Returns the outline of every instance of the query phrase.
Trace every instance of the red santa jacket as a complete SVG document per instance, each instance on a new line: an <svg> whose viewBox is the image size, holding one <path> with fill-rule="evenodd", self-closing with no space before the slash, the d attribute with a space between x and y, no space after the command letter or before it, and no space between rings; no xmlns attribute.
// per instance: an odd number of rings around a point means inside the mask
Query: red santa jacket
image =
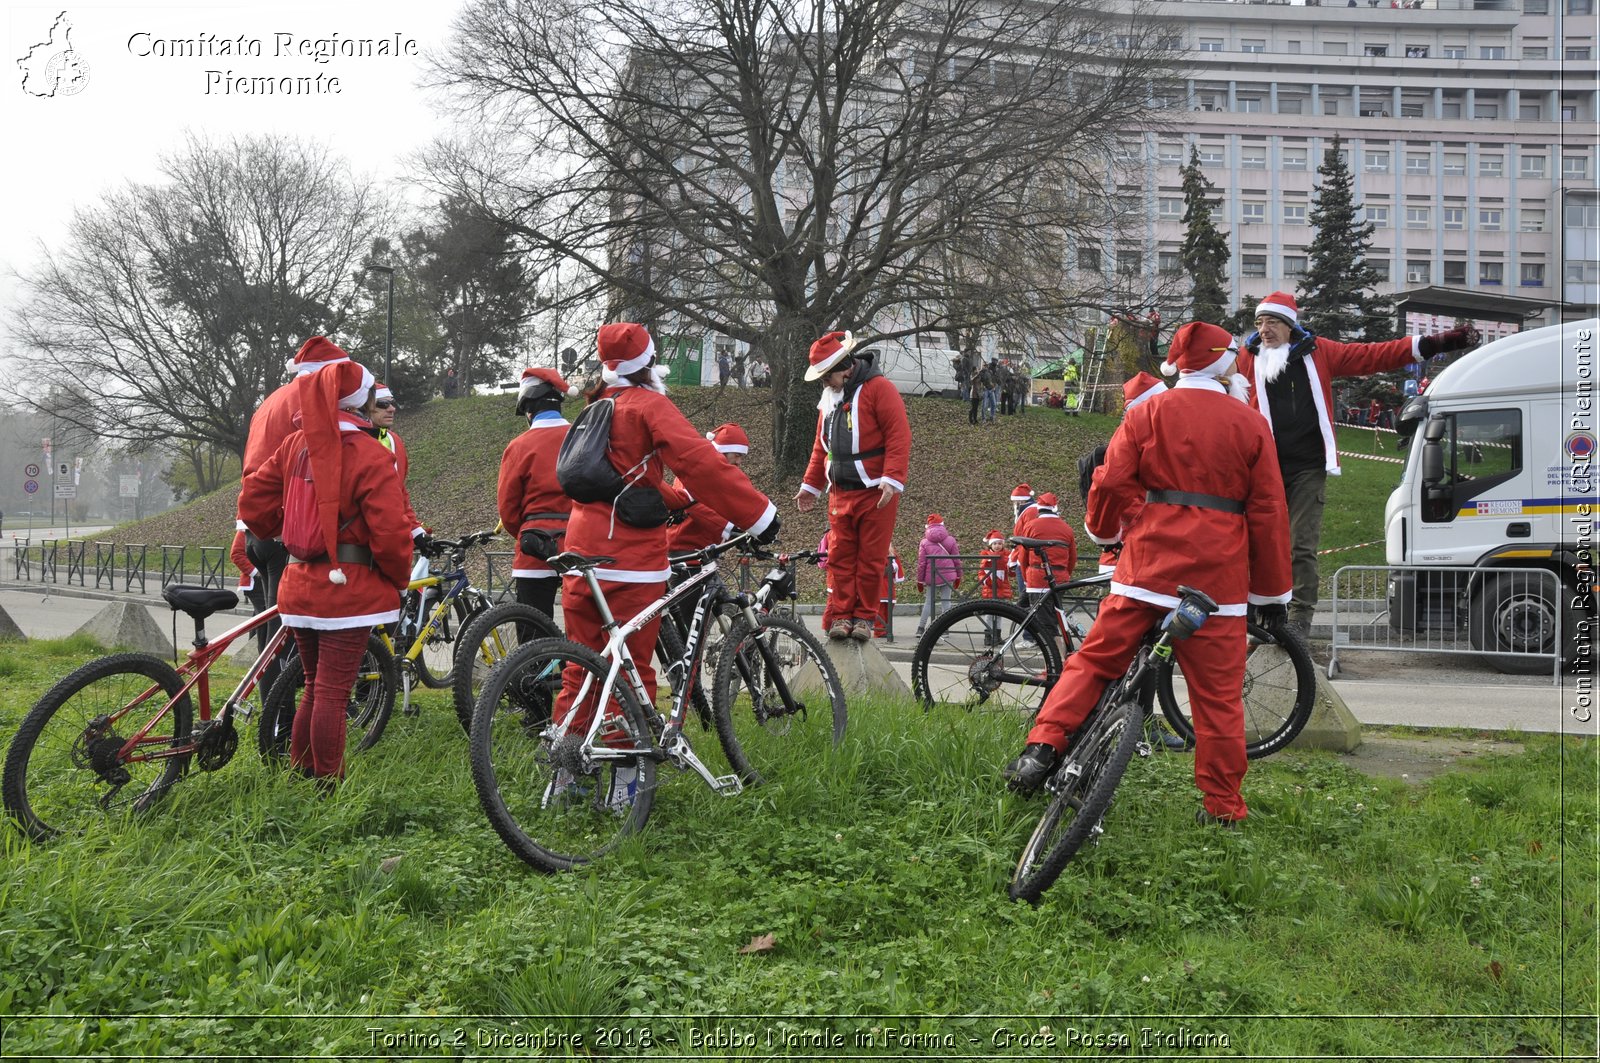
<svg viewBox="0 0 1600 1063"><path fill-rule="evenodd" d="M415 513L407 485L409 462L407 451L402 439L390 429L379 429L378 439L393 454L395 467L400 480L405 499L406 516L412 537L419 537L427 532Z"/></svg>
<svg viewBox="0 0 1600 1063"><path fill-rule="evenodd" d="M1052 547L1047 549L1046 554L1058 585L1071 579L1077 556L1076 539L1069 525L1053 510L1030 506L1019 521L1015 534L1032 538L1063 541L1070 545L1066 548ZM1023 583L1026 591L1042 593L1050 589L1043 567L1039 560L1037 551L1018 547L1023 556Z"/></svg>
<svg viewBox="0 0 1600 1063"><path fill-rule="evenodd" d="M1107 545L1101 552L1098 562L1098 572L1102 574L1114 572L1120 553L1120 538L1118 542ZM1140 517L1145 505L1143 499L1135 499L1128 505L1121 518L1122 539L1126 538L1129 531ZM1091 484L1098 483L1103 473L1104 465L1096 467L1092 475Z"/></svg>
<svg viewBox="0 0 1600 1063"><path fill-rule="evenodd" d="M1418 349L1419 336L1375 343L1346 343L1317 337L1313 352L1304 357L1325 449L1325 468L1329 475L1338 475L1340 471L1333 428L1332 380L1337 377L1362 376L1391 370L1425 360ZM1271 414L1266 395L1266 383L1258 360L1241 345L1237 370L1250 381L1250 404L1260 410L1266 418L1271 433Z"/></svg>
<svg viewBox="0 0 1600 1063"><path fill-rule="evenodd" d="M669 508L684 508L692 498L664 479L664 470L671 469L686 490L699 497L717 499L717 509L742 530L761 531L776 517L776 508L739 469L731 465L666 396L647 389L624 385L607 387L599 396L615 399L609 455L618 472L642 468L637 484L661 489ZM564 547L585 554L616 557L614 565L595 570L601 579L619 582L654 583L667 581L670 571L667 562L667 527L635 528L615 518L611 503L574 503Z"/></svg>
<svg viewBox="0 0 1600 1063"><path fill-rule="evenodd" d="M563 493L555 474L557 456L570 426L558 411L548 410L535 415L528 430L521 433L509 443L502 455L497 488L497 511L503 525L517 543L512 576L524 578L554 578L557 574L543 561L523 551L519 542L522 530L536 529L564 536L556 542L565 549L564 535L572 506L571 500Z"/></svg>
<svg viewBox="0 0 1600 1063"><path fill-rule="evenodd" d="M360 544L371 550L373 565L328 559L287 565L277 597L284 625L331 630L391 623L399 618L400 593L409 581L412 550L404 496L391 452L370 433L366 422L355 423L347 413L340 416L342 459L339 544ZM260 539L276 538L282 532L285 473L306 443L303 432L292 432L271 457L243 481L238 509L249 530ZM346 584L332 583L328 574L336 566L345 573Z"/></svg>
<svg viewBox="0 0 1600 1063"><path fill-rule="evenodd" d="M245 530L238 529L230 546L230 557L240 575L237 588L242 591L249 591L254 588L255 568L248 556Z"/></svg>
<svg viewBox="0 0 1600 1063"><path fill-rule="evenodd" d="M1147 501L1144 514L1130 529L1109 588L1111 592L1169 608L1177 604L1176 587L1183 583L1209 594L1221 607L1221 615L1244 615L1247 604L1287 603L1292 588L1286 503L1275 451L1265 420L1247 409L1211 379L1185 376L1161 401L1145 403L1130 412L1109 443L1104 468L1090 489L1085 526L1092 540L1104 545L1122 540L1124 516L1134 502ZM1149 492L1188 492L1242 505L1243 512L1146 499Z"/></svg>
<svg viewBox="0 0 1600 1063"><path fill-rule="evenodd" d="M733 523L705 503L696 500L692 500L681 522L668 529L668 549L674 553L682 553L700 549L723 541L735 531Z"/></svg>
<svg viewBox="0 0 1600 1063"><path fill-rule="evenodd" d="M1013 524L1011 535L1016 536L1026 534L1023 530L1025 524L1038 512L1038 506L1036 502L1030 502L1018 512ZM1020 547L1014 547L1011 551L1009 557L1009 567L1013 569L1022 570L1026 564L1028 551Z"/></svg>
<svg viewBox="0 0 1600 1063"><path fill-rule="evenodd" d="M991 548L980 551L979 582L981 597L987 599L1012 599L1013 592L1008 573L1008 555L1004 548Z"/></svg>
<svg viewBox="0 0 1600 1063"><path fill-rule="evenodd" d="M242 478L248 477L271 457L284 440L298 427L294 419L298 411L298 397L296 389L297 378L281 386L267 396L252 416L247 431L247 438L242 460ZM245 531L243 516L239 511L236 521L236 530Z"/></svg>
<svg viewBox="0 0 1600 1063"><path fill-rule="evenodd" d="M807 492L820 495L824 489L855 490L879 487L884 482L903 492L908 475L911 433L903 399L893 384L878 371L872 359L862 359L840 393L824 387L818 410L817 435L801 487ZM838 443L849 448L847 452L836 452Z"/></svg>

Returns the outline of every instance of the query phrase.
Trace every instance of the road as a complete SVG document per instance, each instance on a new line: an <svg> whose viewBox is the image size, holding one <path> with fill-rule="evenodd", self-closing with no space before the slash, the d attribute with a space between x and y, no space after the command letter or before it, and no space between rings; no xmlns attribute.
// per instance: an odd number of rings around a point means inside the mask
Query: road
<svg viewBox="0 0 1600 1063"><path fill-rule="evenodd" d="M1360 723L1371 725L1407 725L1426 728L1455 727L1489 730L1600 735L1600 724L1592 710L1587 724L1579 719L1586 688L1591 707L1595 697L1592 677L1567 676L1558 688L1548 675L1532 677L1506 676L1472 657L1373 652L1341 654L1341 676L1332 683ZM69 635L112 601L126 596L101 595L98 599L59 589L47 595L39 588L24 589L0 584L0 606L29 637L52 638ZM908 684L912 643L905 639L894 644L879 643ZM160 630L172 631L171 612L156 599L149 609ZM187 620L179 624L179 640L186 645L191 633ZM1326 665L1326 650L1317 651L1318 665ZM818 616L806 618L820 634ZM213 621L214 632L225 626Z"/></svg>

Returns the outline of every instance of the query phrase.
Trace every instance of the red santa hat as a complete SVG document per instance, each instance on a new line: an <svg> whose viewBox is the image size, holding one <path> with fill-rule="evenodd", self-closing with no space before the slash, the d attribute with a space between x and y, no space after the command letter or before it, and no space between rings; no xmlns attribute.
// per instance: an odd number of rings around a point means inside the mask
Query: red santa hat
<svg viewBox="0 0 1600 1063"><path fill-rule="evenodd" d="M1180 372L1192 373L1204 376L1215 376L1217 371L1238 355L1231 333L1217 326L1203 322L1190 322L1180 327L1174 335L1168 350L1167 359L1159 366L1163 375L1172 376Z"/></svg>
<svg viewBox="0 0 1600 1063"><path fill-rule="evenodd" d="M519 413L524 401L534 398L544 397L547 391L568 398L576 398L580 391L575 385L571 385L554 369L539 367L530 367L523 371L519 384L518 403Z"/></svg>
<svg viewBox="0 0 1600 1063"><path fill-rule="evenodd" d="M1030 486L1025 483L1016 486L1010 496L1010 500L1015 503L1021 503L1033 501L1034 494Z"/></svg>
<svg viewBox="0 0 1600 1063"><path fill-rule="evenodd" d="M286 364L287 369L299 376L307 375L326 366L350 361L350 355L324 336L313 336L306 341L295 355Z"/></svg>
<svg viewBox="0 0 1600 1063"><path fill-rule="evenodd" d="M376 381L374 387L373 398L378 401L393 400L393 392L384 382Z"/></svg>
<svg viewBox="0 0 1600 1063"><path fill-rule="evenodd" d="M718 452L725 453L749 454L749 439L742 427L735 423L730 422L720 425L711 432L707 433L706 438L711 441Z"/></svg>
<svg viewBox="0 0 1600 1063"><path fill-rule="evenodd" d="M345 574L337 565L339 511L342 498L342 446L340 440L340 411L364 406L375 385L373 375L362 366L346 359L333 365L330 372L318 372L301 377L296 383L302 428L307 442L318 516L325 548L336 565L329 573L329 581L340 585L346 582Z"/></svg>
<svg viewBox="0 0 1600 1063"><path fill-rule="evenodd" d="M1168 389L1160 379L1142 370L1137 375L1124 382L1123 389L1125 401L1124 412L1130 411L1140 404Z"/></svg>
<svg viewBox="0 0 1600 1063"><path fill-rule="evenodd" d="M1004 541L1004 537L999 529L990 529L984 538L984 543L996 543Z"/></svg>
<svg viewBox="0 0 1600 1063"><path fill-rule="evenodd" d="M1265 314L1270 314L1284 319L1291 324L1298 324L1298 318L1296 301L1291 294L1282 291L1272 293L1263 299L1256 309L1256 317Z"/></svg>
<svg viewBox="0 0 1600 1063"><path fill-rule="evenodd" d="M944 522L942 515L935 513L930 513L926 519L926 525L943 524Z"/></svg>
<svg viewBox="0 0 1600 1063"><path fill-rule="evenodd" d="M598 354L603 366L603 377L610 383L630 375L650 365L655 356L655 346L647 330L641 325L633 323L612 323L600 327L597 340Z"/></svg>
<svg viewBox="0 0 1600 1063"><path fill-rule="evenodd" d="M857 344L852 333L847 330L831 332L819 338L811 345L808 356L809 366L805 377L805 381L815 381L837 368L839 363L848 357Z"/></svg>
<svg viewBox="0 0 1600 1063"><path fill-rule="evenodd" d="M1058 502L1057 496L1051 492L1046 492L1039 495L1036 500L1039 508L1042 512L1046 511L1053 512L1056 510Z"/></svg>

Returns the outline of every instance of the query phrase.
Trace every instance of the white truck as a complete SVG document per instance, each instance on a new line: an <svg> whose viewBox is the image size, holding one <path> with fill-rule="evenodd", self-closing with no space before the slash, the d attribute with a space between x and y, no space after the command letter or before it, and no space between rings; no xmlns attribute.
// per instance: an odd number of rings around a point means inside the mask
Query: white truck
<svg viewBox="0 0 1600 1063"><path fill-rule="evenodd" d="M1551 661L1518 654L1553 652L1557 629L1561 632L1567 665L1591 653L1595 631L1594 594L1596 476L1596 386L1595 343L1600 321L1590 319L1526 331L1492 342L1439 372L1425 392L1408 401L1400 416L1401 443L1411 439L1402 482L1389 497L1385 512L1386 561L1393 567L1387 592L1391 626L1404 632L1441 624L1456 630L1464 620L1472 646L1504 672L1548 671ZM1554 574L1555 580L1498 570L1537 568ZM1429 573L1428 566L1473 570Z"/></svg>

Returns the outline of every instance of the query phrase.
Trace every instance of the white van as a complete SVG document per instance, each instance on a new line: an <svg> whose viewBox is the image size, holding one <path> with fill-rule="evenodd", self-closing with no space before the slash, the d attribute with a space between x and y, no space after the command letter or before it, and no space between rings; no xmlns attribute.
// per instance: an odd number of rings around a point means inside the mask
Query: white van
<svg viewBox="0 0 1600 1063"><path fill-rule="evenodd" d="M878 365L884 376L891 380L902 394L957 396L956 369L958 352L946 349L909 346L896 339L867 344L865 348L879 352Z"/></svg>

